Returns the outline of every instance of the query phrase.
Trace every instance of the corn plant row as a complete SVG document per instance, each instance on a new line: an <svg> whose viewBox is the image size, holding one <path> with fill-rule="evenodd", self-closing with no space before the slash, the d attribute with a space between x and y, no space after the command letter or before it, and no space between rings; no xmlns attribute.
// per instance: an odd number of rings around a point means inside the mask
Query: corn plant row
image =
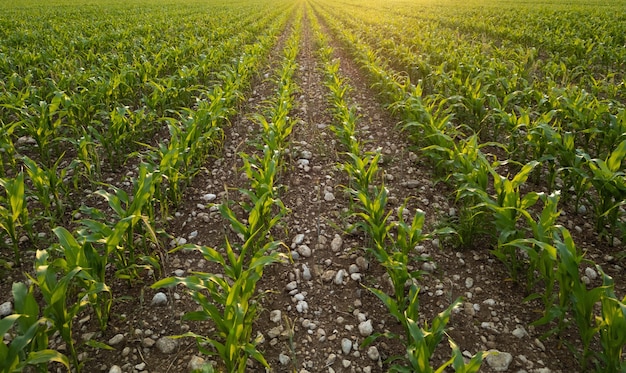
<svg viewBox="0 0 626 373"><path fill-rule="evenodd" d="M410 73L400 80L404 86L413 79L422 94L427 94L428 105L435 105L452 117L451 137L478 135L481 142L499 142L511 158L522 164L536 159L545 164L535 169L532 176L533 181L545 180L545 185L550 191L555 189L572 190L577 197L574 201L577 210L582 202L591 207L595 216L596 230L611 242L619 234L626 240L626 214L623 201L626 194L626 179L623 165L617 161L625 157L626 109L616 93L595 89L592 94L577 86L562 87L563 83L548 79L537 80L532 56L520 58L519 51L504 49L494 58L484 57L473 48L458 46L453 36L448 43L453 50L445 53L446 59L440 67L424 59L425 51L414 51L415 39L407 36L412 34L403 29L392 32L394 25L408 24L388 21L380 32L371 32L373 20L361 21L344 16L340 18L357 38L381 48L379 55L393 56L400 64L386 58L378 57L377 65L402 69L406 66L417 66L417 75ZM595 80L594 85L616 86L605 80ZM390 99L398 105L411 105L411 101ZM440 38L428 38L419 43L429 45ZM462 52L465 56L454 57ZM597 96L608 96L604 100ZM570 192L563 197L569 198Z"/></svg>
<svg viewBox="0 0 626 373"><path fill-rule="evenodd" d="M253 337L253 323L256 319L258 307L256 285L266 266L285 260L285 255L278 250L283 243L273 238L272 231L288 211L279 197L277 179L283 165L283 155L287 145L287 140L294 123L289 117L296 88L292 78L297 68L295 61L299 45L301 10L295 16L291 37L286 42L282 64L276 77L277 89L267 117L260 114L255 117L262 128L257 144L259 155L240 154L244 164L243 168L250 182L249 189L238 190L246 199L234 208L232 200L219 205L219 210L237 236L234 243L227 236L223 253L210 247L187 245L183 249L198 251L209 261L219 264L223 270L223 274L203 273L196 272L187 277L172 277L161 280L154 284L154 288L168 287L181 284L187 287L193 299L201 306L201 310L185 314L185 320L210 320L216 325L216 333L212 336L204 336L191 332L177 337L193 337L198 341L200 350L209 355L218 355L227 372L246 372L248 358L253 358L268 369L269 365L257 347L263 336ZM237 217L238 208L243 210L245 218Z"/></svg>
<svg viewBox="0 0 626 373"><path fill-rule="evenodd" d="M273 36L279 31L286 20L284 16L275 20L263 36L259 36L257 43L240 47L243 53L229 65L225 65L219 74L221 81L197 98L193 108L187 108L178 114L178 119L167 118L170 138L157 147L146 146L147 152L133 155L140 157L150 174L155 174L152 181L156 193L147 197L150 202L149 210L154 208L155 200L160 202L155 206L161 209L163 219L167 216L168 205L175 205L180 200L182 189L198 171L202 161L210 151L218 146L221 138L221 128L228 117L232 115L256 67L272 44ZM72 168L78 163L84 163L79 152L77 159L61 168L61 158L50 168L25 156L21 157L33 186L32 190L25 189L23 173L18 174L14 182L11 177L3 178L8 202L1 204L8 207L2 210L3 228L11 238L17 238L16 227L23 227L28 233L32 225L28 218L26 198L32 196L42 205L42 214L52 227L59 222L67 210L63 203L70 191L67 185L68 174L78 172ZM91 158L98 151L89 147L82 150ZM17 239L10 239L15 250L19 243ZM122 202L128 204L129 196L121 196ZM154 213L148 210L151 222L155 218ZM115 195L123 192L117 188L112 188ZM119 216L119 208L113 208ZM106 193L100 192L108 201ZM94 178L96 185L102 184ZM28 236L33 241L32 233ZM17 264L20 258L16 255ZM141 174L141 166L137 174Z"/></svg>
<svg viewBox="0 0 626 373"><path fill-rule="evenodd" d="M13 291L17 314L2 321L2 331L12 330L16 334L9 345L0 347L2 371L19 371L27 365L38 365L42 370L53 360L80 371L82 363L78 360L77 345L72 335L74 318L87 308L93 309L103 331L106 327L112 304L111 289L106 285L105 270L110 264L116 271L116 277L131 281L139 277L141 269L147 267L159 269L158 240L155 230L156 221L155 206L157 200L161 207L177 200L168 198L166 193L188 181L212 147L216 133L242 97L240 92L245 88L288 18L287 14L273 22L264 35L259 36L256 44L246 47L235 65L225 67L222 84L206 95L210 101L198 103L198 111L187 111L187 121L170 125L172 136L164 152L150 151L147 162L140 163L130 194L119 188L111 186L109 191L101 190L95 193L108 202L114 216L94 208L82 207L80 212L88 217L78 222L79 227L74 234L61 227L53 229L60 243L36 252L35 275L31 277L32 286L27 289L20 283L15 283ZM11 201L11 209L25 209L24 174L20 173L17 178L3 181L2 185L10 193L7 199ZM59 333L69 352L70 358L48 348L48 340L55 331ZM46 306L41 311L34 301L36 292L42 294ZM25 222L22 214L11 214L13 221ZM109 348L93 339L88 344L95 347ZM258 231L254 228L254 233L248 240L256 243ZM252 266L248 276L254 277L258 267ZM171 174L169 168L178 167L179 176ZM233 263L233 271L240 271L240 264ZM34 174L35 167L28 163L30 174ZM261 266L268 260L259 255ZM278 246L275 242L266 247Z"/></svg>
<svg viewBox="0 0 626 373"><path fill-rule="evenodd" d="M418 13L414 4L366 4L346 2L342 4L342 14L354 14L350 21L362 22L365 28L377 31L367 36L381 41L380 45L391 52L403 50L415 52L420 57L405 67L412 67L406 72L419 74L426 78L434 67L446 73L461 69L467 73L473 70L472 64L479 63L489 70L491 62L506 62L511 71L493 77L497 80L508 80L512 77L528 78L538 74L545 74L542 80L554 80L563 84L573 83L587 89L602 83L606 93L624 91L618 85L623 76L623 26L608 9L578 9L566 15L555 9L531 10L523 5L502 7L494 6L478 10L471 2L461 7L448 7L445 12L430 4L420 4ZM510 27L510 17L518 17L522 12L528 21L521 27ZM554 36L555 27L567 34L566 41ZM497 22L485 22L493 19L497 12ZM583 11L586 17L577 16Z"/></svg>
<svg viewBox="0 0 626 373"><path fill-rule="evenodd" d="M375 334L364 341L362 345L367 345L382 337L399 339L406 347L406 355L391 357L388 362L392 364L389 371L402 372L434 372L430 359L443 337L452 311L462 300L457 299L449 307L434 318L430 327L427 323L419 326L419 290L418 281L423 273L410 270L411 262L421 258L412 254L415 246L437 234L444 234L445 230L427 234L423 233L424 214L421 210L416 211L412 221L406 222L404 216L406 204L399 209L397 221L391 217L392 211L387 211L387 190L383 184L376 185L380 177L378 166L381 155L380 151L366 152L361 149L362 145L357 138L357 117L354 107L348 106L346 95L351 87L339 76L339 61L331 59L333 52L319 26L315 17L311 17L319 54L326 78L325 83L329 91L329 101L333 109L333 116L336 123L332 128L346 151L346 161L339 166L348 174L350 180L347 189L354 204L352 216L359 220L354 226L369 237L371 246L365 249L369 254L375 257L388 273L393 290L391 295L377 288L367 288L382 301L393 316L404 327L404 335L396 335L391 333ZM449 338L449 343L452 350L452 357L436 370L441 371L451 364L457 372L477 372L482 362L483 353L479 352L466 363L457 345Z"/></svg>
<svg viewBox="0 0 626 373"><path fill-rule="evenodd" d="M9 123L1 133L6 156L2 155L2 168L15 169L19 166L11 156L15 153L15 140L22 136L30 136L37 144L40 160L48 167L61 155L65 147L75 148L88 176L97 176L101 160L111 169L116 169L132 151L141 149L139 142L151 141L161 127L153 124L174 118L180 109L203 97L221 78L219 74L224 63L231 64L244 45L252 45L256 37L277 18L278 13L268 12L251 25L249 21L234 24L234 28L222 27L216 36L234 33L219 44L212 44L211 40L200 39L191 51L183 52L186 46L165 49L172 52L172 57L157 48L164 48L158 44L147 46L145 52L156 56L148 61L144 56L127 55L115 63L94 62L82 53L62 55L58 52L44 54L45 58L41 63L46 71L63 69L64 74L52 77L35 76L27 59L21 60L17 51L15 61L9 61L26 71L7 73L7 81L0 92L0 116ZM62 51L74 42L76 36L63 34L68 39L58 51ZM136 51L136 47L118 43L114 48ZM207 54L199 56L201 48ZM29 50L41 48L30 45Z"/></svg>
<svg viewBox="0 0 626 373"><path fill-rule="evenodd" d="M579 269L581 264L588 263L565 228L557 224L559 192L549 194L533 192L523 193L522 186L539 162L531 161L521 166L517 174L502 176L498 172L506 161L489 161L481 149L490 144L481 144L476 135L464 137L451 134L451 115L434 102L422 101L420 88L410 85L406 92L412 106L396 105L403 108L402 115L409 120L409 127L417 127L425 142L421 144L426 155L432 157L450 175L449 180L457 189L457 198L463 207L459 224L475 224L478 220L490 222L497 233L497 242L493 254L507 266L513 275L517 276L522 268L526 270L529 291L536 291L526 300L541 299L544 304L544 317L536 321L535 325L558 324L550 333L559 333L572 323L578 329L583 345L583 351L575 351L583 369L595 358L598 370L618 372L625 368L621 356L626 340L626 333L619 329L626 325L626 298L621 300L614 295L612 279L597 267L603 278L603 286L590 289L580 280ZM386 97L398 96L406 83L397 81L378 63L375 53L327 14L326 21L353 51L356 58L380 85ZM473 238L477 227L461 227L469 236L464 238L463 231L459 232L461 240ZM591 341L599 335L602 351L591 351ZM540 201L543 207L538 217L529 209ZM599 315L595 313L593 307L599 301L602 308ZM545 289L538 290L541 281ZM491 185L496 195L487 188ZM572 315L572 320L567 320L567 315Z"/></svg>

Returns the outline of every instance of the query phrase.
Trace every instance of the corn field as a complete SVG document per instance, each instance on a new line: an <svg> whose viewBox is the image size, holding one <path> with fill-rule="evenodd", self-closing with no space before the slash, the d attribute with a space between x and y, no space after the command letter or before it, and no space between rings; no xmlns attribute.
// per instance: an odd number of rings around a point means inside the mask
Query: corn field
<svg viewBox="0 0 626 373"><path fill-rule="evenodd" d="M9 0L0 4L0 326L0 372L514 372L626 372L626 3L589 1L539 3L459 1L251 0L232 2L182 0L128 1Z"/></svg>

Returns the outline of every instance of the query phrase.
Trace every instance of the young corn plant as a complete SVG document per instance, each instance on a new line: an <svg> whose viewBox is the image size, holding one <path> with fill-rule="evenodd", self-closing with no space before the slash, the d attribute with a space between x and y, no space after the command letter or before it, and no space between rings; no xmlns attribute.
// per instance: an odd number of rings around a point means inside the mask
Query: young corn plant
<svg viewBox="0 0 626 373"><path fill-rule="evenodd" d="M36 105L30 106L35 112L33 113L25 112L26 117L23 122L23 126L29 135L36 141L40 158L44 164L48 164L51 154L56 154L56 148L53 149L53 145L57 142L61 135L61 130L64 125L63 120L67 113L67 109L68 103L72 100L63 92L57 91L49 102L42 100Z"/></svg>
<svg viewBox="0 0 626 373"><path fill-rule="evenodd" d="M524 165L521 169L512 179L502 176L491 166L490 170L493 180L493 185L496 193L493 199L485 190L473 187L462 186L461 194L465 196L474 196L481 201L475 208L485 208L493 217L496 231L498 235L497 247L492 253L507 266L514 278L517 278L517 273L521 265L514 247L506 244L521 237L523 230L519 229L518 222L528 212L525 212L539 200L539 194L535 192L530 192L523 196L520 189L528 178L531 172L539 163L535 160Z"/></svg>
<svg viewBox="0 0 626 373"><path fill-rule="evenodd" d="M132 199L124 190L113 187L113 193L102 190L94 192L106 200L116 216L116 222L111 226L107 220L106 215L97 209L83 208L82 211L93 219L84 221L97 237L105 243L107 255L114 255L117 269L117 277L131 280L139 276L137 271L139 259L159 268L158 260L149 254L139 256L136 251L138 245L145 248L149 246L149 242L158 243L154 226L155 222L152 202L155 194L155 181L158 176L155 172L151 172L150 167L143 163L139 168L139 173L133 184ZM101 220L105 223L97 223Z"/></svg>
<svg viewBox="0 0 626 373"><path fill-rule="evenodd" d="M527 291L533 292L541 280L543 284L543 293L538 292L534 293L525 298L525 302L540 298L544 305L544 316L551 314L555 305L556 297L555 289L556 279L557 250L554 245L555 235L560 231L556 223L560 213L558 208L560 193L556 192L549 195L538 194L544 205L541 215L536 221L533 218L528 212L523 212L532 231L532 238L519 238L505 244L505 246L510 246L521 250L527 254L528 258L528 264L526 276L527 282Z"/></svg>
<svg viewBox="0 0 626 373"><path fill-rule="evenodd" d="M600 287L589 290L580 278L579 267L583 260L583 255L579 252L568 230L563 227L558 227L558 233L554 237L554 247L556 248L557 258L555 277L558 284L558 304L547 310L543 317L533 323L533 325L544 325L556 319L558 323L557 327L545 334L560 333L567 324L565 320L568 312L570 312L580 335L583 346L583 353L578 353L574 348L565 342L577 356L582 369L585 370L591 356L590 344L594 337L600 329L595 322L594 308L596 303L600 302L605 290Z"/></svg>
<svg viewBox="0 0 626 373"><path fill-rule="evenodd" d="M35 277L29 276L30 280L39 290L45 303L43 311L44 317L51 322L51 327L61 336L70 354L71 364L76 371L80 372L82 365L79 360L75 340L73 336L73 322L77 315L89 305L89 297L101 291L108 291L105 285L96 281L81 267L70 267L65 259L59 258L51 261L48 251L38 250L35 259Z"/></svg>
<svg viewBox="0 0 626 373"><path fill-rule="evenodd" d="M623 352L626 345L626 296L620 300L614 293L614 280L598 267L598 272L602 274L604 295L601 298L601 315L595 317L599 328L600 341L602 348L602 353L598 355L603 365L601 370L608 373L621 373L626 371L626 362L623 358Z"/></svg>
<svg viewBox="0 0 626 373"><path fill-rule="evenodd" d="M0 333L5 336L8 332L11 336L11 343L0 343L0 372L7 373L20 372L26 370L28 366L33 366L38 372L48 372L48 366L51 361L63 364L69 371L70 363L67 357L59 352L48 348L50 331L48 327L48 319L40 317L40 309L34 294L32 285L30 288L20 282L15 282L12 287L12 293L15 305L15 313L0 320Z"/></svg>
<svg viewBox="0 0 626 373"><path fill-rule="evenodd" d="M53 230L59 241L58 245L52 247L62 253L63 257L69 268L80 267L89 274L90 280L80 284L86 290L97 287L99 291L88 292L88 300L98 320L102 332L106 329L113 301L111 289L106 284L106 267L108 263L109 253L103 252L97 249L92 237L81 235L87 233L85 230L79 230L78 235L78 240L68 231L62 227L58 227Z"/></svg>
<svg viewBox="0 0 626 373"><path fill-rule="evenodd" d="M209 247L186 245L185 249L200 252L206 260L219 264L224 270L224 276L214 274L195 272L187 277L172 277L161 280L152 285L153 288L171 287L181 284L188 288L192 298L200 305L201 310L187 313L183 319L194 321L213 321L216 329L214 336L209 337L190 332L176 337L192 337L197 340L201 351L210 356L216 355L220 357L227 372L237 372L242 373L246 371L248 358L253 358L269 369L269 365L257 347L259 340L252 340L252 324L256 317L258 305L255 299L256 283L261 277L266 266L282 260L282 254L276 251L280 244L275 241L269 242L255 252L246 255L249 250L258 246L254 241L260 238L253 234L246 242L233 248L228 240L225 246L226 256Z"/></svg>
<svg viewBox="0 0 626 373"><path fill-rule="evenodd" d="M15 263L19 266L21 263L21 254L19 246L19 228L21 227L25 229L29 237L33 237L32 231L28 215L28 210L26 202L26 197L24 179L24 175L22 171L14 178L0 179L0 185L5 189L6 199L0 201L0 228L7 234L13 249ZM8 205L5 208L4 204Z"/></svg>
<svg viewBox="0 0 626 373"><path fill-rule="evenodd" d="M22 161L26 167L27 174L31 180L37 200L40 202L44 210L44 216L50 219L50 223L53 224L64 217L65 207L63 201L63 197L67 194L66 185L64 180L67 173L66 169L59 168L63 155L49 168L45 166L39 167L36 162L24 155Z"/></svg>
<svg viewBox="0 0 626 373"><path fill-rule="evenodd" d="M619 215L619 207L626 198L626 173L621 169L622 162L626 157L626 139L615 148L605 160L596 158L591 159L589 155L585 155L587 166L591 171L589 181L597 192L598 196L597 202L590 198L596 214L596 227L598 232L607 235L612 243L615 234L616 226ZM608 232L605 233L605 227L606 223L610 225Z"/></svg>
<svg viewBox="0 0 626 373"><path fill-rule="evenodd" d="M83 179L88 182L92 182L98 179L101 173L101 166L99 154L99 147L92 135L94 131L92 128L86 129L81 127L81 137L71 138L67 140L73 144L76 150L76 158L72 160L70 167L73 171L72 177L74 188L78 189L80 183Z"/></svg>
<svg viewBox="0 0 626 373"><path fill-rule="evenodd" d="M5 124L3 120L0 119L0 174L6 175L8 170L14 170L16 166L15 157L17 151L16 150L14 142L14 134L20 123L16 121L8 124Z"/></svg>

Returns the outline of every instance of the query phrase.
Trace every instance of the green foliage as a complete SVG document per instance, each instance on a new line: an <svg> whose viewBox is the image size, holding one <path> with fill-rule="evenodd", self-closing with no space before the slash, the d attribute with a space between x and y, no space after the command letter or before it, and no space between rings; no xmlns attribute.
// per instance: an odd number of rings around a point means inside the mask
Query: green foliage
<svg viewBox="0 0 626 373"><path fill-rule="evenodd" d="M15 262L19 267L21 260L21 254L19 246L19 233L18 228L23 227L32 239L33 236L28 215L28 210L26 202L26 198L24 178L23 172L21 172L14 178L0 179L0 185L4 188L6 195L6 199L0 199L0 227L9 237L13 250Z"/></svg>

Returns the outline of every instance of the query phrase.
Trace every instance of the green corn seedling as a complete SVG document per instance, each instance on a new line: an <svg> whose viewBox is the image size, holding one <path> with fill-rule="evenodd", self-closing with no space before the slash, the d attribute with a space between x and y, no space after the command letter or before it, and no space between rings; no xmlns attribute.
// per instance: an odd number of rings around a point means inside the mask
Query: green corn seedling
<svg viewBox="0 0 626 373"><path fill-rule="evenodd" d="M14 179L0 179L0 184L5 190L7 200L1 201L7 204L8 208L0 204L0 228L8 234L13 249L15 262L19 266L21 262L21 255L19 245L18 228L23 227L31 238L33 236L28 217L28 211L26 203L26 197L24 179L24 175L21 171Z"/></svg>
<svg viewBox="0 0 626 373"><path fill-rule="evenodd" d="M608 235L612 241L615 230L615 225L618 219L619 209L615 208L622 203L626 197L626 174L621 168L622 160L626 158L626 139L615 148L605 160L595 158L591 159L588 154L584 156L587 161L587 165L591 171L589 182L593 185L598 194L598 201L597 203L590 199L594 205L594 209L596 213L596 227L598 232L603 233L604 227L606 223L611 225Z"/></svg>
<svg viewBox="0 0 626 373"><path fill-rule="evenodd" d="M614 292L614 280L600 269L598 265L597 271L602 274L604 294L601 299L601 315L596 317L599 328L600 341L602 348L602 353L598 355L604 365L603 370L608 373L620 373L626 371L626 363L623 358L623 351L626 344L626 297L619 301Z"/></svg>
<svg viewBox="0 0 626 373"><path fill-rule="evenodd" d="M264 366L269 367L267 362L256 346L259 341L252 339L252 323L255 319L257 311L257 304L254 298L257 281L261 278L265 266L282 260L282 255L274 250L279 246L278 242L269 242L249 257L245 254L246 250L256 245L251 241L258 240L255 234L239 248L239 256L227 240L226 245L226 257L215 250L207 247L193 246L187 245L184 249L199 251L206 260L220 264L224 270L225 277L207 273L194 273L186 278L176 277L163 279L154 284L153 288L169 287L181 284L188 288L193 299L200 305L202 310L185 314L185 319L195 321L212 321L216 328L215 336L211 337L202 336L194 333L187 333L177 337L193 337L198 341L200 350L207 355L219 355L227 372L245 372L248 358L253 358Z"/></svg>
<svg viewBox="0 0 626 373"><path fill-rule="evenodd" d="M67 194L66 185L64 180L67 173L66 169L61 169L60 165L63 155L49 168L45 166L39 167L36 162L26 156L22 160L26 168L27 173L33 184L37 199L43 206L45 216L50 218L52 223L63 218L65 211L62 197Z"/></svg>
<svg viewBox="0 0 626 373"><path fill-rule="evenodd" d="M34 285L38 286L45 303L43 313L46 319L51 320L52 328L59 333L66 345L71 357L72 366L79 372L82 366L78 359L75 341L73 337L73 321L79 313L89 305L88 299L90 295L107 290L104 284L98 283L81 267L70 268L65 260L60 258L51 262L47 251L37 250L35 264L35 277L29 276ZM87 288L83 287L86 284L90 284Z"/></svg>
<svg viewBox="0 0 626 373"><path fill-rule="evenodd" d="M57 351L48 348L49 331L47 325L48 320L40 317L40 310L31 285L30 289L22 283L17 282L12 285L12 293L15 304L15 313L0 320L0 333L4 335L14 329L15 335L12 336L12 341L8 345L0 343L0 372L11 373L24 370L28 366L35 366L39 372L48 372L48 363L53 362L62 363L69 371L70 363L66 356Z"/></svg>
<svg viewBox="0 0 626 373"><path fill-rule="evenodd" d="M40 101L38 105L33 105L33 109L37 111L34 114L26 113L27 117L24 121L24 127L32 138L36 141L40 156L44 164L47 164L50 159L50 155L54 153L52 147L53 144L58 141L63 125L63 119L67 113L67 105L70 100L68 96L63 92L54 92L54 95L50 102L44 100Z"/></svg>
<svg viewBox="0 0 626 373"><path fill-rule="evenodd" d="M89 274L90 280L81 284L86 291L96 287L99 291L89 292L88 299L96 315L102 331L106 329L113 300L111 290L106 284L106 266L108 262L108 253L102 253L98 251L92 242L86 237L78 235L80 242L68 231L62 227L58 227L53 230L59 241L58 249L62 254L69 268L75 268L79 267Z"/></svg>

